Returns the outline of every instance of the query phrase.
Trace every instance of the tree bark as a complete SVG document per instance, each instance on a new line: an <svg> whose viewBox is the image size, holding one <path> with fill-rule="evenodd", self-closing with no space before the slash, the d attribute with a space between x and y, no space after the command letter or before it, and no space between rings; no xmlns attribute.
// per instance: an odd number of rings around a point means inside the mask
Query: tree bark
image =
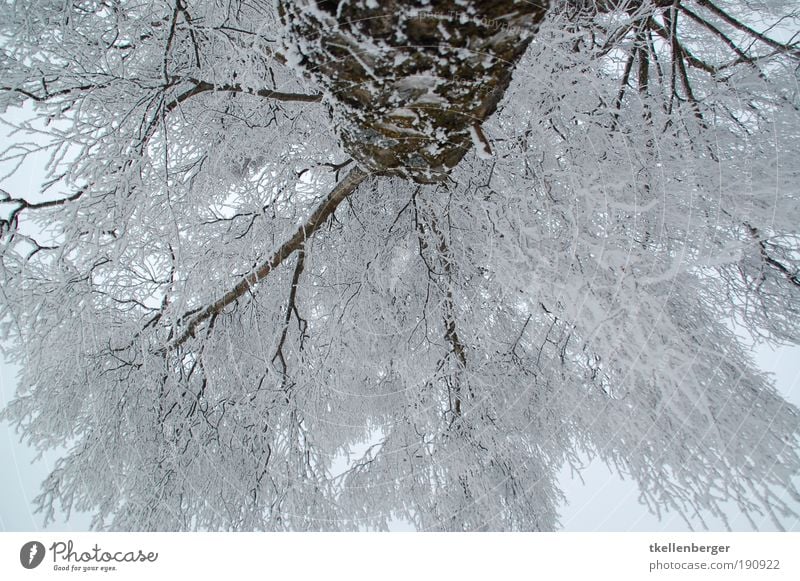
<svg viewBox="0 0 800 581"><path fill-rule="evenodd" d="M345 149L365 168L374 173L400 176L421 183L441 182L483 133L479 125L494 112L511 81L513 68L527 48L547 10L550 0L484 2L476 0L408 0L294 1L282 0L279 8L290 35L289 59L317 79L326 91L326 100ZM483 152L491 151L486 143Z"/></svg>

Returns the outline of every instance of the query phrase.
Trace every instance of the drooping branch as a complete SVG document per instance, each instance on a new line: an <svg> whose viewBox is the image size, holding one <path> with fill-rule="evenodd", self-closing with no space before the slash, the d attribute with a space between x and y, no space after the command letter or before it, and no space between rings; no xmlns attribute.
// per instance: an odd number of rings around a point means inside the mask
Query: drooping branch
<svg viewBox="0 0 800 581"><path fill-rule="evenodd" d="M194 336L196 329L207 320L219 314L227 306L234 302L264 279L290 256L300 248L333 213L341 202L356 190L357 186L366 178L368 174L356 166L328 195L325 199L301 226L297 230L292 237L283 244L271 257L243 279L219 299L210 304L195 314L188 323L186 329L164 349L173 350L178 348L190 338Z"/></svg>

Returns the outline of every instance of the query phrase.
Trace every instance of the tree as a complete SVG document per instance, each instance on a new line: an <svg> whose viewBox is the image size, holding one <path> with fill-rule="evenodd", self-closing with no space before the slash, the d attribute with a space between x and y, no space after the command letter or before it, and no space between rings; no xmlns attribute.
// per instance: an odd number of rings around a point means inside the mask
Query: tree
<svg viewBox="0 0 800 581"><path fill-rule="evenodd" d="M650 510L725 515L721 503L734 500L747 515L792 515L779 490L797 500L799 414L754 366L733 324L771 342L798 342L798 179L797 8L794 2L737 0L555 0L519 6L512 2L392 2L90 1L26 0L2 5L2 110L27 107L36 117L18 124L20 139L2 154L9 163L45 149L51 156L42 192L2 192L2 329L8 356L22 365L18 395L2 413L37 448L69 446L36 499L48 519L56 506L94 511L94 528L131 530L234 529L290 530L384 528L394 515L427 530L549 530L558 526L558 469L588 452L635 479Z"/></svg>

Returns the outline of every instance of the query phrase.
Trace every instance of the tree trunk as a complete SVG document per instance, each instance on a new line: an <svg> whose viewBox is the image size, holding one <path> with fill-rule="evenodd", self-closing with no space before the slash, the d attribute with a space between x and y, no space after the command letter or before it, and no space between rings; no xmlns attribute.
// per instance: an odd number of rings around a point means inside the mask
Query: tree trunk
<svg viewBox="0 0 800 581"><path fill-rule="evenodd" d="M289 60L313 75L326 90L326 100L345 149L366 169L379 174L400 176L424 184L442 180L474 144L489 154L491 149L479 125L495 111L511 80L513 68L532 39L547 10L549 0L519 1L436 0L428 2L418 0L280 1L281 14L290 33Z"/></svg>

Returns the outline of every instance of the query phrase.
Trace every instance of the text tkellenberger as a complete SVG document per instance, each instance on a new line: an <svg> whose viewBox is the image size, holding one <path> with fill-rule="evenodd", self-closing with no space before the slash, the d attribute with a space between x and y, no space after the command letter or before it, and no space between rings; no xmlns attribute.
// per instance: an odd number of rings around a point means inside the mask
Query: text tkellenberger
<svg viewBox="0 0 800 581"><path fill-rule="evenodd" d="M649 545L650 552L664 552L668 553L675 552L700 552L709 553L713 556L719 553L725 553L729 551L730 547L729 545L697 545L693 543L690 545L681 545L672 542L667 544L663 544L653 543Z"/></svg>

